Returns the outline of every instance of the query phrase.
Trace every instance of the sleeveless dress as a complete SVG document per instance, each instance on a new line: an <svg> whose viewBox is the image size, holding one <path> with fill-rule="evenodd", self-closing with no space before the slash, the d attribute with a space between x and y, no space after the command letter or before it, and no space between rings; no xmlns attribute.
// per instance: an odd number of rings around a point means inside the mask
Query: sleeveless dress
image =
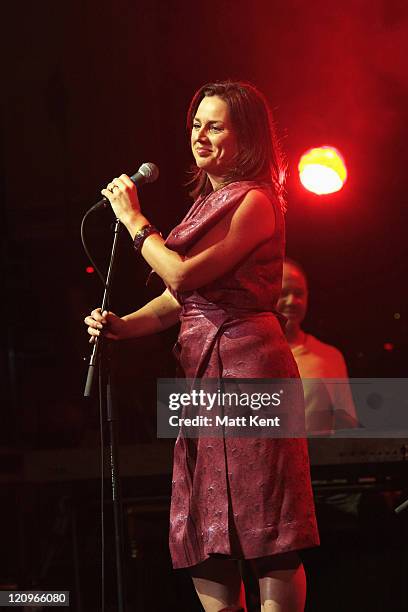
<svg viewBox="0 0 408 612"><path fill-rule="evenodd" d="M231 558L254 558L311 547L319 543L312 494L306 441L301 438L186 438L180 433L175 445L174 454L169 544L174 568L191 567L214 555L222 555ZM251 189L261 189L268 195L275 210L276 227L274 236L257 247L233 269L214 281L198 289L174 294L182 306L181 327L175 352L185 378L295 378L300 376L282 330L282 321L275 309L281 286L284 245L284 218L268 184L249 181L238 181L230 184L196 201L180 225L173 229L166 241L167 247L185 256L193 245L223 218L227 213L236 208Z"/></svg>

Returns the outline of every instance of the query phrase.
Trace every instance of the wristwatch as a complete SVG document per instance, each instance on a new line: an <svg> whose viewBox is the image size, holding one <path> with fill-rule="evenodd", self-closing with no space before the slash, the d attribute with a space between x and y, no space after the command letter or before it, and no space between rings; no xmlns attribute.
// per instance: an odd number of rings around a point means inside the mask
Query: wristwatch
<svg viewBox="0 0 408 612"><path fill-rule="evenodd" d="M144 242L147 237L153 234L159 234L161 237L161 234L157 228L152 225L148 224L145 225L136 232L133 242L133 247L136 252L140 252L141 249Z"/></svg>

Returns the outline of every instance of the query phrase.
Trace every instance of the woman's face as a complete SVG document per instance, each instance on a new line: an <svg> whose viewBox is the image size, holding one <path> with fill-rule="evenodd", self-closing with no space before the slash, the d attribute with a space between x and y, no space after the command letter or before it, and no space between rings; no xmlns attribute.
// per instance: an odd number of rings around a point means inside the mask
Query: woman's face
<svg viewBox="0 0 408 612"><path fill-rule="evenodd" d="M228 104L218 96L209 96L203 98L194 117L191 138L191 145L196 164L200 168L206 172L213 183L227 175L233 166L235 157L238 151L236 134L231 122Z"/></svg>

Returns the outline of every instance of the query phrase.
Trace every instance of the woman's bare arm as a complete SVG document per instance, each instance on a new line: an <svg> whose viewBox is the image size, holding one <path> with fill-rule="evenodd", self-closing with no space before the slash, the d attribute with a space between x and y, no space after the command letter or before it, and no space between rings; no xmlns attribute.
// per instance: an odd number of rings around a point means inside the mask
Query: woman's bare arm
<svg viewBox="0 0 408 612"><path fill-rule="evenodd" d="M178 323L181 309L180 305L167 288L163 294L152 300L139 310L125 316L121 319L127 323L128 337L134 337L152 334L166 329Z"/></svg>
<svg viewBox="0 0 408 612"><path fill-rule="evenodd" d="M100 309L96 309L92 311L91 315L86 317L84 321L88 328L88 332L91 336L90 341L95 337L102 334L107 338L114 340L126 339L153 334L165 330L178 322L181 306L167 288L161 295L154 299L138 310L120 318L112 312L106 312L102 313Z"/></svg>

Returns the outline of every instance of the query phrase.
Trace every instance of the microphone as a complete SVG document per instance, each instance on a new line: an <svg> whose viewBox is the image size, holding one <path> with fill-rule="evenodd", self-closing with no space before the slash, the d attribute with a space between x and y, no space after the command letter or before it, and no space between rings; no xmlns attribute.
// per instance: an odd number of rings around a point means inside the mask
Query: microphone
<svg viewBox="0 0 408 612"><path fill-rule="evenodd" d="M148 162L142 164L137 172L130 177L133 183L138 187L139 187L145 183L151 183L157 180L159 173L159 169L154 163ZM91 207L90 211L94 211L106 208L110 206L109 200L105 196L101 200Z"/></svg>

